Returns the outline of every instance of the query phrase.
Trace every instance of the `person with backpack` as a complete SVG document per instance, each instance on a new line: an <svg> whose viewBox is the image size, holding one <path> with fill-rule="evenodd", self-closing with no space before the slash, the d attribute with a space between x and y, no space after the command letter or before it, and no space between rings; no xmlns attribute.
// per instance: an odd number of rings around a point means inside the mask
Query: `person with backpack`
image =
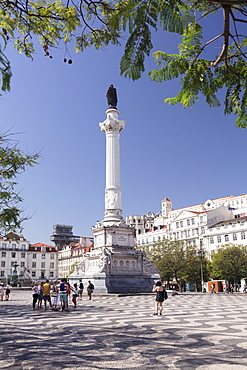
<svg viewBox="0 0 247 370"><path fill-rule="evenodd" d="M79 299L82 299L82 295L84 288L84 286L82 282L82 280L81 278L79 282L79 286L78 293Z"/></svg>
<svg viewBox="0 0 247 370"><path fill-rule="evenodd" d="M60 283L59 286L59 292L60 302L61 306L60 311L68 311L68 297L69 287L67 283L67 279L66 278L62 278Z"/></svg>
<svg viewBox="0 0 247 370"><path fill-rule="evenodd" d="M89 279L87 288L87 292L89 299L90 300L91 300L93 291L94 290L94 286Z"/></svg>
<svg viewBox="0 0 247 370"><path fill-rule="evenodd" d="M153 292L156 292L155 307L155 311L154 315L158 315L158 312L161 316L162 315L163 305L164 300L168 298L167 293L165 289L162 285L161 281L157 281L155 286L153 288Z"/></svg>

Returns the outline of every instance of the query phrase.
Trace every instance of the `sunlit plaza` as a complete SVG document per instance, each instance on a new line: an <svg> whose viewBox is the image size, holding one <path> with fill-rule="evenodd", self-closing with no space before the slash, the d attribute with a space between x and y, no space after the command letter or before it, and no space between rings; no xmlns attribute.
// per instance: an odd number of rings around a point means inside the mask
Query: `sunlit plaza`
<svg viewBox="0 0 247 370"><path fill-rule="evenodd" d="M101 369L157 369L238 370L247 369L247 295L240 293L227 294L221 293L183 293L168 297L164 304L163 316L154 316L154 294L148 294L123 296L119 295L94 295L90 302L85 294L75 310L69 302L69 312L54 312L43 308L32 310L32 291L11 290L10 301L0 302L1 351L0 368L8 370L31 370L42 369L46 370Z"/></svg>

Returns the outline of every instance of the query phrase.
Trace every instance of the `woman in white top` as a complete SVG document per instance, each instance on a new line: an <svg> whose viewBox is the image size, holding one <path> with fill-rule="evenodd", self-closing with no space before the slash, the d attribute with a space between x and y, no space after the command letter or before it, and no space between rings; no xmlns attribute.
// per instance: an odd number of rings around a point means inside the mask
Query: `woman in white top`
<svg viewBox="0 0 247 370"><path fill-rule="evenodd" d="M35 305L36 305L38 299L39 293L38 283L36 282L32 288L33 298L33 309L35 309Z"/></svg>
<svg viewBox="0 0 247 370"><path fill-rule="evenodd" d="M0 285L0 301L3 301L4 293L4 285L2 282Z"/></svg>

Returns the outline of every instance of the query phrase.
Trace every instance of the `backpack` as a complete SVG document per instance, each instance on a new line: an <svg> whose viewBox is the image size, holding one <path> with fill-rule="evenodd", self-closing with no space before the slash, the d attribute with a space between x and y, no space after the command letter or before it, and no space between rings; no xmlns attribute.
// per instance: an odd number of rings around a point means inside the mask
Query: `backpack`
<svg viewBox="0 0 247 370"><path fill-rule="evenodd" d="M94 290L94 284L90 283L90 289L93 290Z"/></svg>
<svg viewBox="0 0 247 370"><path fill-rule="evenodd" d="M60 291L65 291L65 284L64 283L60 283Z"/></svg>
<svg viewBox="0 0 247 370"><path fill-rule="evenodd" d="M84 288L84 286L82 282L80 282L79 287L79 289L83 290Z"/></svg>
<svg viewBox="0 0 247 370"><path fill-rule="evenodd" d="M165 300L168 299L168 295L166 291L167 290L162 291L164 292L164 298Z"/></svg>

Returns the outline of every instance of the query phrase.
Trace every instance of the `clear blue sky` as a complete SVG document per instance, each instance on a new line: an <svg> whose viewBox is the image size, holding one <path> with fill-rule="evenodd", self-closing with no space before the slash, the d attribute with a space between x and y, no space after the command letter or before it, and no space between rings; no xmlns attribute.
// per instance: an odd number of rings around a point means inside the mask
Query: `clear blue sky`
<svg viewBox="0 0 247 370"><path fill-rule="evenodd" d="M134 82L119 76L119 62L123 48L110 47L105 50L96 51L92 49L77 55L70 49L73 61L72 65L65 64L63 47L53 52L53 60L43 56L42 48L38 49L33 62L20 55L9 45L7 53L12 65L13 75L10 93L4 94L0 99L1 121L1 130L5 131L13 127L12 131L22 133L19 137L21 148L26 151L42 151L43 160L33 168L29 169L19 177L19 188L24 199L23 207L27 215L33 217L24 224L23 235L32 243L41 242L49 244L54 224L60 223L74 225L73 231L75 235L91 236L91 226L104 217L105 164L105 134L101 132L98 123L104 121L107 104L105 95L108 87L111 83L117 88L119 117L128 121L121 135L121 171L124 217L133 214L145 214L149 211L158 212L160 208L160 201L166 197L172 200L174 209L204 202L209 199L230 195L237 195L246 192L247 130L242 130L235 127L235 116L223 116L223 108L209 108L202 99L193 108L185 109L180 106L170 106L164 103L163 99L174 95L178 92L179 84L175 82L159 84L150 81L145 73L142 79ZM163 48L164 38L158 33L155 37L155 50ZM147 62L146 72L155 67L151 57ZM170 43L172 49L172 38L167 38Z"/></svg>

